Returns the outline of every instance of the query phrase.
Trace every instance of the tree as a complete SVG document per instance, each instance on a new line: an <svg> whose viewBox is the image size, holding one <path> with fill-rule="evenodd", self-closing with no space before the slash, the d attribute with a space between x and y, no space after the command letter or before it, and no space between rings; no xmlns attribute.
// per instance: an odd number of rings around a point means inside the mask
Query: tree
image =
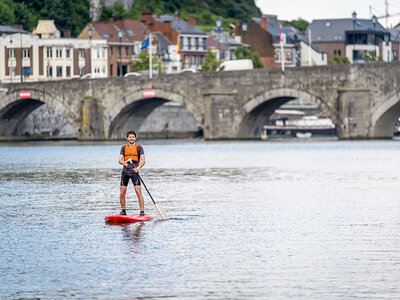
<svg viewBox="0 0 400 300"><path fill-rule="evenodd" d="M135 62L131 69L132 72L144 70L149 70L150 65L148 52L142 50L139 54L138 60ZM156 70L160 73L164 72L163 66L161 62L158 58L153 56L152 59L152 70Z"/></svg>
<svg viewBox="0 0 400 300"><path fill-rule="evenodd" d="M0 0L0 24L5 25L11 25L15 23L15 17L13 7L13 2L9 0Z"/></svg>
<svg viewBox="0 0 400 300"><path fill-rule="evenodd" d="M257 52L252 53L248 48L242 46L238 46L235 51L235 55L237 59L251 59L253 63L254 68L262 68L264 67Z"/></svg>
<svg viewBox="0 0 400 300"><path fill-rule="evenodd" d="M298 30L302 33L306 33L305 32L309 25L309 22L301 18L296 19L298 20L287 21L285 20L281 21L283 26L291 26Z"/></svg>
<svg viewBox="0 0 400 300"><path fill-rule="evenodd" d="M127 12L123 4L118 2L115 2L112 7L108 7L104 6L100 17L101 20L106 20L110 18L117 19L122 19L126 17L127 16Z"/></svg>
<svg viewBox="0 0 400 300"><path fill-rule="evenodd" d="M207 54L206 54L204 62L202 65L202 70L205 71L215 71L218 67L218 61L216 58L216 54L214 53L209 49Z"/></svg>
<svg viewBox="0 0 400 300"><path fill-rule="evenodd" d="M368 63L375 62L382 62L383 60L384 59L380 56L377 57L375 51L368 51L367 53L363 55L363 58L364 62Z"/></svg>
<svg viewBox="0 0 400 300"><path fill-rule="evenodd" d="M348 58L346 56L334 55L334 61L330 63L337 64L350 64L350 62Z"/></svg>

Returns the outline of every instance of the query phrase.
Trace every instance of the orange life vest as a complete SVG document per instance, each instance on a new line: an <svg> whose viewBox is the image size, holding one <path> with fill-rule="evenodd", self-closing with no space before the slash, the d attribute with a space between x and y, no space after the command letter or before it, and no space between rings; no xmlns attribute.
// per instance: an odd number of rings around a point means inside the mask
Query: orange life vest
<svg viewBox="0 0 400 300"><path fill-rule="evenodd" d="M127 161L130 159L135 162L138 162L139 160L138 150L137 150L139 145L137 144L135 144L131 149L128 144L125 145L124 156L124 160Z"/></svg>

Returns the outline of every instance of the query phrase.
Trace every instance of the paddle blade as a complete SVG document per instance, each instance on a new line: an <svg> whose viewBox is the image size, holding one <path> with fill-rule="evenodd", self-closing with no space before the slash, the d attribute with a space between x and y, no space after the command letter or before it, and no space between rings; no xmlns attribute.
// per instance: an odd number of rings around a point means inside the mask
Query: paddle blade
<svg viewBox="0 0 400 300"><path fill-rule="evenodd" d="M156 214L158 219L161 220L168 220L169 218L165 211L163 209L159 204L154 204L154 210Z"/></svg>

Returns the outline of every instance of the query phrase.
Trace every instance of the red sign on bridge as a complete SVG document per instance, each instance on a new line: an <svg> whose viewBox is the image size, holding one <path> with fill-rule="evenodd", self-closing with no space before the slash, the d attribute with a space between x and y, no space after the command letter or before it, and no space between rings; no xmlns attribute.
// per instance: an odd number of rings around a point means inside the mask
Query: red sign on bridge
<svg viewBox="0 0 400 300"><path fill-rule="evenodd" d="M151 98L155 97L155 89L146 89L148 90L144 90L144 98Z"/></svg>
<svg viewBox="0 0 400 300"><path fill-rule="evenodd" d="M31 97L30 91L20 91L20 99L30 99Z"/></svg>

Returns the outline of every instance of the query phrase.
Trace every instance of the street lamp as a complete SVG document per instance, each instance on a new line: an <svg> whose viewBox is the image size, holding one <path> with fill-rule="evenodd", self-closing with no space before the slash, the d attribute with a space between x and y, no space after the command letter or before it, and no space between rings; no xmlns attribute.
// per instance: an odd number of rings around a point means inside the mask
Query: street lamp
<svg viewBox="0 0 400 300"><path fill-rule="evenodd" d="M243 41L244 42L246 41L246 37L245 39L246 35L247 28L247 24L244 20L242 23L242 29L244 38Z"/></svg>
<svg viewBox="0 0 400 300"><path fill-rule="evenodd" d="M89 60L89 73L92 73L91 61L92 59L92 43L93 29L91 25L88 30L88 33L90 41L90 45Z"/></svg>
<svg viewBox="0 0 400 300"><path fill-rule="evenodd" d="M21 83L23 83L23 68L22 63L23 57L22 50L23 52L22 45L22 32L20 35L20 60L21 58L20 73Z"/></svg>
<svg viewBox="0 0 400 300"><path fill-rule="evenodd" d="M373 41L374 45L375 57L376 55L376 39L375 32L376 28L377 18L374 14L372 17L373 29L374 30L373 35L374 39Z"/></svg>
<svg viewBox="0 0 400 300"><path fill-rule="evenodd" d="M355 63L355 45L356 41L355 36L355 27L357 14L354 10L352 14L353 26L353 56L352 54L353 58L353 63Z"/></svg>
<svg viewBox="0 0 400 300"><path fill-rule="evenodd" d="M122 76L122 49L121 42L122 44L123 33L121 29L118 31L118 35L120 44L118 53L120 62L119 63L119 76Z"/></svg>
<svg viewBox="0 0 400 300"><path fill-rule="evenodd" d="M222 25L222 21L219 17L216 21L216 23L218 30L218 42L219 58L219 63L220 65L221 57L220 42L220 31L221 31L220 29Z"/></svg>

